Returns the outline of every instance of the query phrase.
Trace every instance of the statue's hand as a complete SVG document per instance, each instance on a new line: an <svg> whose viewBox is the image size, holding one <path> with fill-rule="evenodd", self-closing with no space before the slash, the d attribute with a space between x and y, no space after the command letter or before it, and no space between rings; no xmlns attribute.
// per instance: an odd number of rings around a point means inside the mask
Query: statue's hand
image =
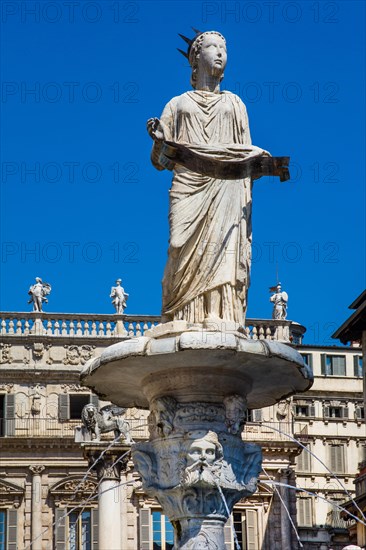
<svg viewBox="0 0 366 550"><path fill-rule="evenodd" d="M271 157L272 156L271 153L265 150L263 150L262 153L263 156L266 156Z"/></svg>
<svg viewBox="0 0 366 550"><path fill-rule="evenodd" d="M149 118L147 122L147 131L154 141L163 141L164 139L164 132L162 127L158 118Z"/></svg>

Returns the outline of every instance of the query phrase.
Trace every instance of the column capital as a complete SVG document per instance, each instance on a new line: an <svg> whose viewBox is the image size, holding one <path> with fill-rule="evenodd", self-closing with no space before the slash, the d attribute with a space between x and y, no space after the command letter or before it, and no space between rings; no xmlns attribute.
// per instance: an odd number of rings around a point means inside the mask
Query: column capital
<svg viewBox="0 0 366 550"><path fill-rule="evenodd" d="M109 449L104 445L90 443L90 444L83 444L84 452L84 457L87 458L89 465L97 474L98 481L109 479L112 480L120 481L121 473L127 469L127 465L129 458L129 454L130 447L122 446L117 446Z"/></svg>
<svg viewBox="0 0 366 550"><path fill-rule="evenodd" d="M41 465L30 465L29 468L33 475L39 475L45 470L45 466Z"/></svg>

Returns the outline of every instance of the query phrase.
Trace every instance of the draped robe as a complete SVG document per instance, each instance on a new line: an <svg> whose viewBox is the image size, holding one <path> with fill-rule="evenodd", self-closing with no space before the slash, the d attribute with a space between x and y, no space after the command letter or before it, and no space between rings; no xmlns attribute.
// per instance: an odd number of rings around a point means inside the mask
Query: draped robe
<svg viewBox="0 0 366 550"><path fill-rule="evenodd" d="M218 318L242 324L244 320L249 279L251 244L251 179L231 180L214 179L176 164L170 195L170 239L167 262L163 280L163 322L182 319L192 323L202 323L209 315L208 301L214 294ZM251 145L246 109L239 97L229 92L216 93L204 91L191 91L172 99L166 106L160 119L166 141L198 146L204 145L207 152L212 144L212 155L217 155L220 147L224 149L235 144ZM158 159L160 145L155 142L152 153L152 161L156 168L163 169Z"/></svg>

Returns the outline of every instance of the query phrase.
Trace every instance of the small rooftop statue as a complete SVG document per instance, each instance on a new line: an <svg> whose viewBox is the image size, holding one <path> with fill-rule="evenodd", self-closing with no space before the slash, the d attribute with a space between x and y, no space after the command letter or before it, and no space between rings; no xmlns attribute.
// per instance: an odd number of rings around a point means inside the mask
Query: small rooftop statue
<svg viewBox="0 0 366 550"><path fill-rule="evenodd" d="M127 306L126 302L129 295L130 294L126 293L121 285L122 279L116 279L116 286L113 286L111 289L110 297L113 298L112 303L115 307L117 314L123 314L124 310Z"/></svg>
<svg viewBox="0 0 366 550"><path fill-rule="evenodd" d="M48 303L48 299L46 298L50 293L52 289L50 284L42 281L42 279L36 276L36 283L30 286L28 293L31 296L27 303L33 303L33 312L42 312L42 306L44 302Z"/></svg>
<svg viewBox="0 0 366 550"><path fill-rule="evenodd" d="M275 293L270 297L270 301L274 304L273 308L272 317L274 319L281 320L285 320L287 316L288 295L285 291L281 291L281 284L280 282L274 287L270 287L270 291Z"/></svg>

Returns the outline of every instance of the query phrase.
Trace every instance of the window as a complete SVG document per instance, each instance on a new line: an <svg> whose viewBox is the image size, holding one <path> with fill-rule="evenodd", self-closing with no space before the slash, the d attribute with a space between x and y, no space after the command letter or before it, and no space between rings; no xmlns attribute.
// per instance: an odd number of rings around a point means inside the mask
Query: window
<svg viewBox="0 0 366 550"><path fill-rule="evenodd" d="M0 550L17 550L17 510L0 510Z"/></svg>
<svg viewBox="0 0 366 550"><path fill-rule="evenodd" d="M309 416L308 411L308 406L302 406L299 405L295 406L295 415L298 416Z"/></svg>
<svg viewBox="0 0 366 550"><path fill-rule="evenodd" d="M329 444L329 468L332 472L337 473L345 473L344 448L344 444Z"/></svg>
<svg viewBox="0 0 366 550"><path fill-rule="evenodd" d="M245 550L258 550L259 546L258 531L258 525L257 510L244 510L242 511L234 511L232 515L233 524L240 549ZM233 535L232 536L230 522L227 522L225 528L229 536L224 538L228 544L227 543L227 548L236 548Z"/></svg>
<svg viewBox="0 0 366 550"><path fill-rule="evenodd" d="M174 530L172 525L167 517L159 511L152 511L152 530L153 546L153 550L172 550L174 545Z"/></svg>
<svg viewBox="0 0 366 550"><path fill-rule="evenodd" d="M356 356L353 356L354 366L354 376L357 377L363 377L363 360L362 356L358 355L354 355Z"/></svg>
<svg viewBox="0 0 366 550"><path fill-rule="evenodd" d="M310 450L310 445L306 445L306 449L303 449L301 453L298 456L296 460L297 464L297 470L300 472L310 472L311 470L311 454L307 451Z"/></svg>
<svg viewBox="0 0 366 550"><path fill-rule="evenodd" d="M0 550L5 550L6 540L6 511L2 510L0 510Z"/></svg>
<svg viewBox="0 0 366 550"><path fill-rule="evenodd" d="M294 415L297 417L308 417L313 418L316 416L315 411L315 405L313 401L304 399L297 398L294 402Z"/></svg>
<svg viewBox="0 0 366 550"><path fill-rule="evenodd" d="M68 532L69 534L69 550L91 550L91 510L85 510L80 513L78 512L73 512L68 516L69 526Z"/></svg>
<svg viewBox="0 0 366 550"><path fill-rule="evenodd" d="M296 417L315 417L315 406L310 403L305 402L301 402L296 404L295 403L295 408L294 412Z"/></svg>
<svg viewBox="0 0 366 550"><path fill-rule="evenodd" d="M355 419L359 421L365 419L365 414L364 407L362 404L356 403L355 406L355 411L354 416L355 414Z"/></svg>
<svg viewBox="0 0 366 550"><path fill-rule="evenodd" d="M98 550L98 510L90 508L82 508L78 510L73 509L69 515L67 509L56 508L55 513L55 544L54 546L56 550Z"/></svg>
<svg viewBox="0 0 366 550"><path fill-rule="evenodd" d="M90 399L89 395L77 394L69 394L69 418L72 419L78 420L81 418L81 414L84 407L86 405L89 403Z"/></svg>
<svg viewBox="0 0 366 550"><path fill-rule="evenodd" d="M321 354L321 371L322 375L327 376L346 376L346 357L343 355L333 355Z"/></svg>
<svg viewBox="0 0 366 550"><path fill-rule="evenodd" d="M98 399L96 395L90 394L59 394L59 420L81 420L81 413L84 406L89 403L92 403L96 406L98 406Z"/></svg>
<svg viewBox="0 0 366 550"><path fill-rule="evenodd" d="M300 498L297 502L297 518L299 527L313 527L313 515L312 498Z"/></svg>
<svg viewBox="0 0 366 550"><path fill-rule="evenodd" d="M139 529L140 533L139 550L172 550L174 545L174 529L168 518L159 510L152 510L148 508L142 508L139 512Z"/></svg>
<svg viewBox="0 0 366 550"><path fill-rule="evenodd" d="M260 409L254 409L250 410L248 409L246 414L247 418L246 417L247 422L261 422L262 420L262 410Z"/></svg>
<svg viewBox="0 0 366 550"><path fill-rule="evenodd" d="M329 417L332 418L342 418L342 407L329 407Z"/></svg>
<svg viewBox="0 0 366 550"><path fill-rule="evenodd" d="M313 358L311 353L301 353L301 355L303 358L305 363L311 368L313 367Z"/></svg>
<svg viewBox="0 0 366 550"><path fill-rule="evenodd" d="M330 419L341 419L345 420L348 419L348 407L342 404L334 404L330 403L332 404L327 405L329 404L324 405L323 411L323 415L325 419L329 420Z"/></svg>
<svg viewBox="0 0 366 550"><path fill-rule="evenodd" d="M15 434L15 394L0 394L0 437L7 436L11 436Z"/></svg>

